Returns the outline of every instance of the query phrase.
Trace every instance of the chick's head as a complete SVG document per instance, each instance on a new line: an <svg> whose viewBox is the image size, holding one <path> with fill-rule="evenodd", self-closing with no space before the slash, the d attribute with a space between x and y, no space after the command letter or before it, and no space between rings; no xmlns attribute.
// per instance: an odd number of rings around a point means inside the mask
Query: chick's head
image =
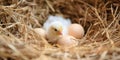
<svg viewBox="0 0 120 60"><path fill-rule="evenodd" d="M53 34L58 35L62 35L63 27L61 23L56 23L58 22L54 23L53 23L50 28L50 30Z"/></svg>

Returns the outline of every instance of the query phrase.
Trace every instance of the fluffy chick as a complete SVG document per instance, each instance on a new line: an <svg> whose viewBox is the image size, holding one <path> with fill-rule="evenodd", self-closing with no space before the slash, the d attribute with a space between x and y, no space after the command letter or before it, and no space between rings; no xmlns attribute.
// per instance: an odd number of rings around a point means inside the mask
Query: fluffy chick
<svg viewBox="0 0 120 60"><path fill-rule="evenodd" d="M62 31L63 31L63 27L61 23L57 22L53 22L55 23L52 23L48 29L47 34L48 35L46 35L49 42L55 42L57 37L58 37L63 34Z"/></svg>
<svg viewBox="0 0 120 60"><path fill-rule="evenodd" d="M66 19L61 16L54 16L50 15L44 24L43 27L46 31L47 33L46 32L47 36L46 36L49 42L55 42L57 37L62 34L63 35L69 34L68 33L68 27L71 23L70 19Z"/></svg>

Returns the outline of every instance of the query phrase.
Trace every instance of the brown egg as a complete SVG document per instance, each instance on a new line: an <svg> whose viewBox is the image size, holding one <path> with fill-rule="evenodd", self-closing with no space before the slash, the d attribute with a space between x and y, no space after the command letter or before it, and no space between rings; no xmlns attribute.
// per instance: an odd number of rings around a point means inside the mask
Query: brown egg
<svg viewBox="0 0 120 60"><path fill-rule="evenodd" d="M79 24L73 23L75 24L71 24L68 28L68 34L78 39L82 38L84 34L84 28Z"/></svg>
<svg viewBox="0 0 120 60"><path fill-rule="evenodd" d="M41 36L45 38L46 37L46 33L44 29L42 28L36 28L33 30Z"/></svg>
<svg viewBox="0 0 120 60"><path fill-rule="evenodd" d="M65 36L61 35L57 41L58 48L59 47L66 49L74 47L78 44L78 40L77 42L76 38L73 37L68 35Z"/></svg>

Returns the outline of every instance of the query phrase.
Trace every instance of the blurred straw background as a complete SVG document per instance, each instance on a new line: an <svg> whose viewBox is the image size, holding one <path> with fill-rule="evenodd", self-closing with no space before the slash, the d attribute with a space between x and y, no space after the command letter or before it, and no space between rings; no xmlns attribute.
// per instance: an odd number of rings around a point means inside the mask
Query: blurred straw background
<svg viewBox="0 0 120 60"><path fill-rule="evenodd" d="M120 60L120 0L0 0L0 60ZM66 18L70 18L73 23L78 23L82 25L84 27L85 31L85 36L81 39L79 41L79 45L74 48L73 48L68 51L61 50L60 48L50 45L46 40L33 30L35 28L43 27L42 26L43 24L49 15L62 15Z"/></svg>

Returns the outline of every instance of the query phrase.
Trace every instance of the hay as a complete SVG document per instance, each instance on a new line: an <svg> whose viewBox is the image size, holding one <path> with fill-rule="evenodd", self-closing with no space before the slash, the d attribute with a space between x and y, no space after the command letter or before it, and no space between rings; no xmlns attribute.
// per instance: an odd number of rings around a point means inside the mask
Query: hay
<svg viewBox="0 0 120 60"><path fill-rule="evenodd" d="M0 0L0 60L41 60L78 60L119 60L120 58L120 1L118 0L104 0L106 1L100 0ZM61 50L60 48L52 46L42 37L37 34L33 29L35 28L42 27L43 24L47 18L50 14L55 15L62 15L66 18L70 18L71 19L73 23L77 23L82 24L82 25L85 29L86 32L84 37L83 38L79 40L79 45L74 48L73 48L68 51Z"/></svg>

